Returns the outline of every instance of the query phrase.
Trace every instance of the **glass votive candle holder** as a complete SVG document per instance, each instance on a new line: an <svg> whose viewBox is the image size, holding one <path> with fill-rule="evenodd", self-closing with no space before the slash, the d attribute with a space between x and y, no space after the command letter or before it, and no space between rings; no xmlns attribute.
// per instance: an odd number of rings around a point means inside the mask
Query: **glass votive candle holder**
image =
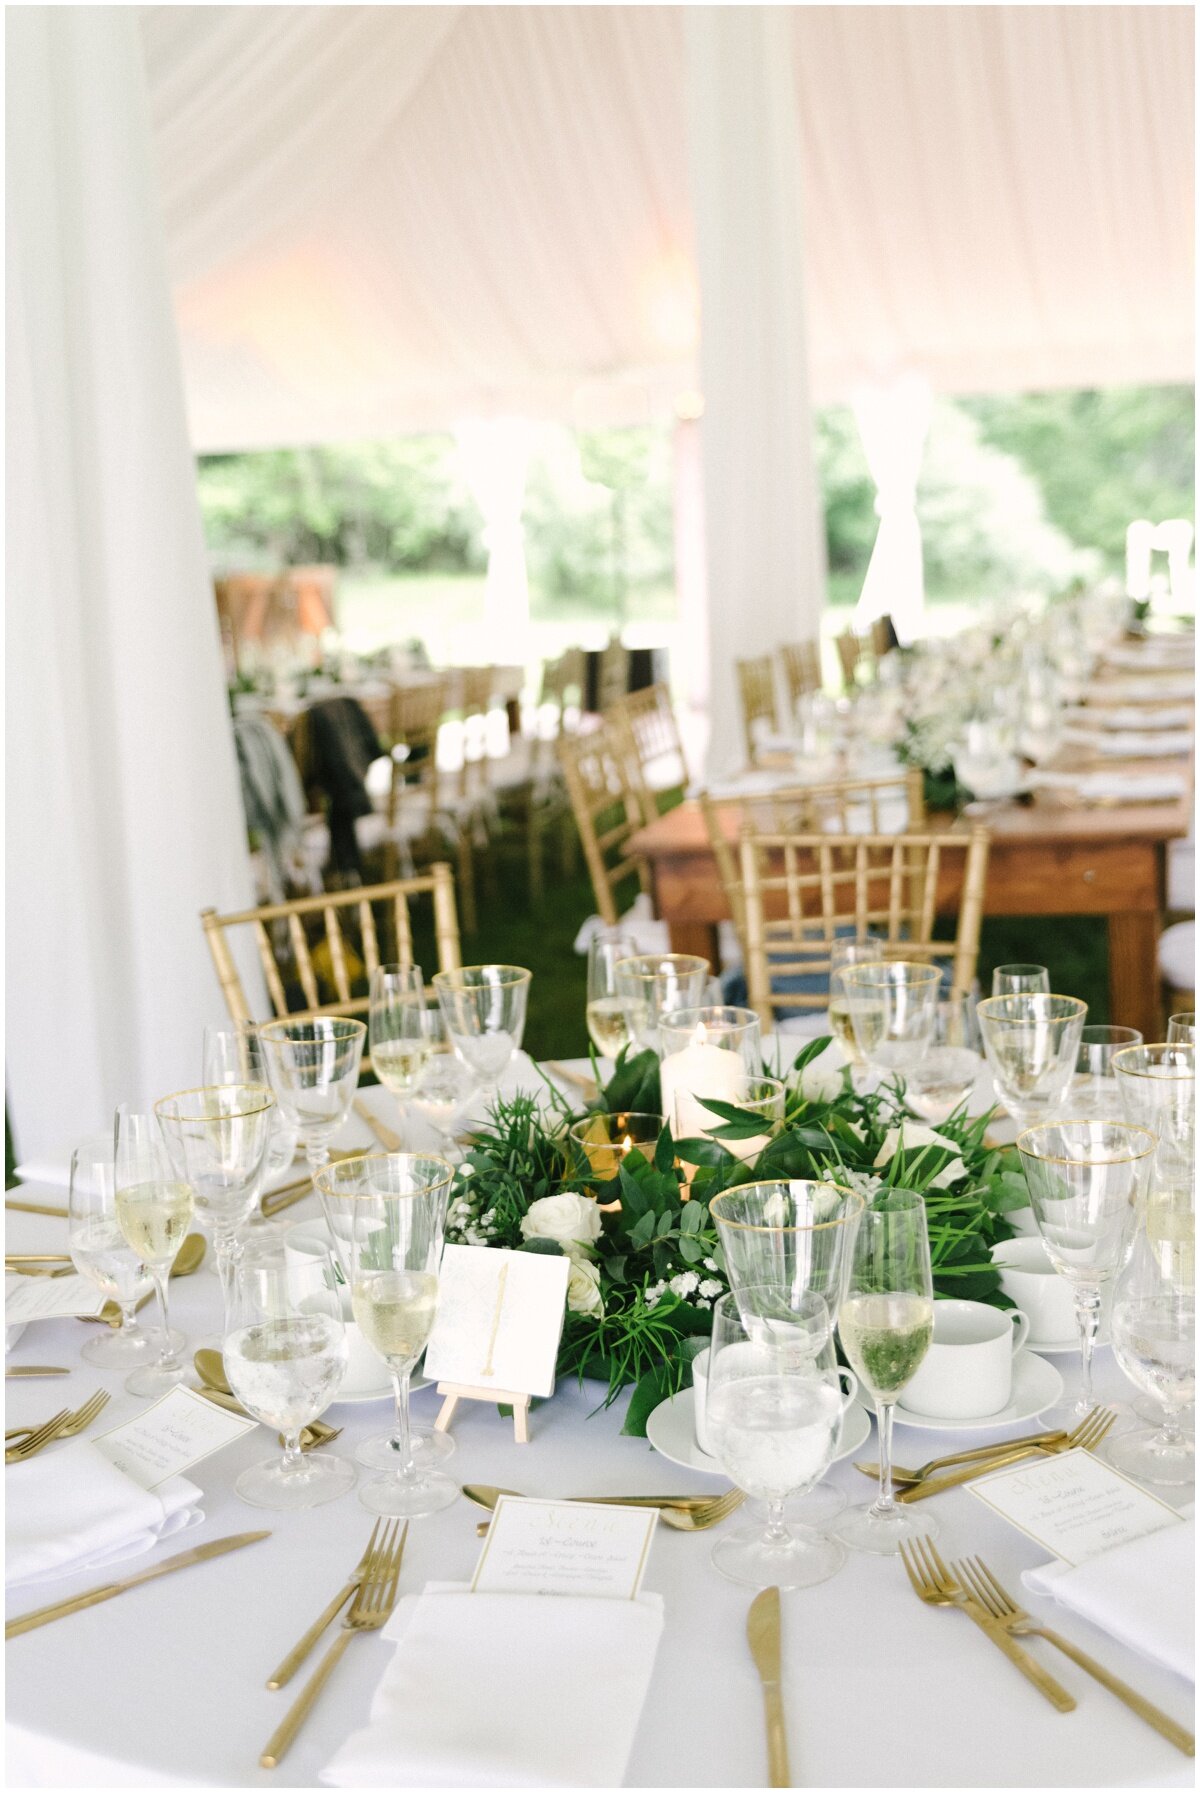
<svg viewBox="0 0 1200 1793"><path fill-rule="evenodd" d="M568 1181L599 1184L616 1181L622 1160L636 1148L648 1159L652 1156L664 1124L663 1116L657 1114L627 1111L609 1113L595 1112L572 1124L568 1135L576 1165Z"/></svg>
<svg viewBox="0 0 1200 1793"><path fill-rule="evenodd" d="M733 1156L744 1162L755 1161L781 1127L784 1118L786 1101L786 1088L782 1081L770 1076L762 1075L749 1078L745 1094L737 1102L738 1109L762 1116L762 1131L745 1138L726 1138L721 1141Z"/></svg>
<svg viewBox="0 0 1200 1793"><path fill-rule="evenodd" d="M749 1081L762 1067L761 1031L758 1017L753 1010L716 1005L679 1009L663 1016L660 1026L661 1049L660 1076L663 1112L676 1138L705 1137L722 1122L702 1105L706 1098L739 1105Z"/></svg>

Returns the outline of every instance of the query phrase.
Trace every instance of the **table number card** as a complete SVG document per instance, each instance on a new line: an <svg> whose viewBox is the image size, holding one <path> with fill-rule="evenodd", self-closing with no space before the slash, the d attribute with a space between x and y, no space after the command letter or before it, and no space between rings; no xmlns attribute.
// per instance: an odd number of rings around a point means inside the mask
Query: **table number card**
<svg viewBox="0 0 1200 1793"><path fill-rule="evenodd" d="M566 1256L448 1244L444 1249L439 1280L437 1314L423 1364L426 1376L437 1382L542 1397L553 1394L556 1362L563 1323L570 1263Z"/></svg>
<svg viewBox="0 0 1200 1793"><path fill-rule="evenodd" d="M1036 1463L996 1473L969 1486L968 1491L1062 1561L1074 1567L1119 1545L1181 1521L1175 1510L1085 1450L1074 1450Z"/></svg>
<svg viewBox="0 0 1200 1793"><path fill-rule="evenodd" d="M527 1593L635 1599L639 1593L658 1516L655 1509L501 1496L470 1589L476 1593Z"/></svg>
<svg viewBox="0 0 1200 1793"><path fill-rule="evenodd" d="M254 1429L258 1422L221 1408L189 1389L177 1386L136 1417L95 1438L95 1447L143 1488L151 1490Z"/></svg>

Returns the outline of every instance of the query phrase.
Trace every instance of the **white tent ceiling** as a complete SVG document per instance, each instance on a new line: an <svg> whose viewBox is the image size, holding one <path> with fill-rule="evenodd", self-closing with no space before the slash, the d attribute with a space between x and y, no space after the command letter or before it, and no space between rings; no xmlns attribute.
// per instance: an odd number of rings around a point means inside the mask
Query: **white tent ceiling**
<svg viewBox="0 0 1200 1793"><path fill-rule="evenodd" d="M384 435L503 412L590 418L664 406L696 382L697 299L693 263L682 11L665 7L161 7L145 8L143 24L167 238L195 446L207 450ZM812 382L817 399L845 397L858 381L918 368L941 390L986 390L1192 378L1192 9L1182 6L1011 6L791 8L804 198Z"/></svg>

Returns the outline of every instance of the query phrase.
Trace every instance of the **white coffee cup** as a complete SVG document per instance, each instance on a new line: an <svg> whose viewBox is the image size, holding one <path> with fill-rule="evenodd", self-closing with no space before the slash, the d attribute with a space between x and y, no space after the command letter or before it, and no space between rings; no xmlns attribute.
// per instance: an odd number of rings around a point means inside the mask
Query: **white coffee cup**
<svg viewBox="0 0 1200 1793"><path fill-rule="evenodd" d="M951 1419L984 1418L1003 1409L1010 1401L1013 1359L1026 1343L1031 1326L1027 1315L1021 1310L1005 1311L971 1300L951 1299L934 1302L933 1340L922 1363L900 1397L900 1407L924 1416Z"/></svg>
<svg viewBox="0 0 1200 1793"><path fill-rule="evenodd" d="M1072 1285L1054 1269L1041 1238L1019 1237L993 1247L992 1260L999 1270L1001 1289L1030 1317L1030 1347L1070 1340L1077 1336Z"/></svg>
<svg viewBox="0 0 1200 1793"><path fill-rule="evenodd" d="M352 1315L350 1288L340 1285L341 1304L348 1350L347 1368L335 1400L339 1398L386 1392L389 1386L388 1372L382 1361L366 1341ZM325 1220L302 1222L290 1228L284 1237L285 1255L307 1261L326 1253L332 1254L332 1236ZM335 1270L341 1285L341 1271L334 1256Z"/></svg>
<svg viewBox="0 0 1200 1793"><path fill-rule="evenodd" d="M694 1395L693 1409L695 1434L698 1447L709 1456L713 1454L706 1427L707 1372L711 1348L706 1347L692 1359L692 1375Z"/></svg>

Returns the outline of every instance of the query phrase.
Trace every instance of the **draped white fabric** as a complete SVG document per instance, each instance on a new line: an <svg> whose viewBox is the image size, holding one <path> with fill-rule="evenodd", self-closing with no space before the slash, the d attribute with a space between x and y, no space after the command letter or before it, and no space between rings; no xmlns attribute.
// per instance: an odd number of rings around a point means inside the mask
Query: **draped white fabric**
<svg viewBox="0 0 1200 1793"><path fill-rule="evenodd" d="M925 378L911 373L886 386L863 387L854 397L854 410L869 469L877 489L875 506L880 522L855 616L855 625L861 633L877 617L890 614L901 641L907 643L919 635L924 603L922 547L916 500L921 461L932 409L932 393Z"/></svg>
<svg viewBox="0 0 1200 1793"><path fill-rule="evenodd" d="M530 425L519 419L497 419L460 426L456 434L460 467L484 520L484 542L488 555L484 600L485 640L479 644L480 657L499 662L523 662L526 653L530 615L522 514L531 443Z"/></svg>
<svg viewBox="0 0 1200 1793"><path fill-rule="evenodd" d="M197 505L151 164L144 78L133 9L25 7L7 19L8 282L7 291L7 1095L17 1151L25 1157L51 1152L109 1120L118 1099L141 1103L196 1080L203 1023L221 1014L220 993L199 933L199 908L247 900L249 877L218 638Z"/></svg>
<svg viewBox="0 0 1200 1793"><path fill-rule="evenodd" d="M685 122L684 10L665 7L211 7L145 8L143 18L166 225L194 440L201 450L362 437L492 415L570 415L580 380L612 380L636 416L696 383L695 281ZM784 8L800 129L794 155L803 180L812 387L820 402L916 368L940 391L1190 379L1192 364L1192 9L1172 6L838 6Z"/></svg>
<svg viewBox="0 0 1200 1793"><path fill-rule="evenodd" d="M701 383L705 396L703 447L707 561L710 731L707 769L718 776L733 771L744 759L736 659L774 651L779 642L817 635L824 592L823 526L809 411L795 97L787 66L788 15L766 7L688 9L687 38L694 197L702 316Z"/></svg>

